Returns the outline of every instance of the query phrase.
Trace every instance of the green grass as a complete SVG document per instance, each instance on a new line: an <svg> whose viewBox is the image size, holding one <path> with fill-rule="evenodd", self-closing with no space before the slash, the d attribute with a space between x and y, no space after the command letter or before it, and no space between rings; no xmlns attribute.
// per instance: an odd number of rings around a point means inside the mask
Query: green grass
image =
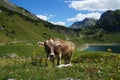
<svg viewBox="0 0 120 80"><path fill-rule="evenodd" d="M90 80L118 80L120 79L119 74L120 76L120 54L111 53L107 52L83 52L76 50L73 56L72 62L73 66L60 68L54 67L52 65L49 61L46 61L46 54L43 47L40 47L36 46L36 42L40 41L44 41L47 38L51 37L55 37L64 38L64 34L60 34L45 27L46 26L44 25L49 23L35 21L31 19L14 12L9 12L8 10L6 11L0 12L0 43L4 43L7 45L0 45L0 80L14 79L19 80L66 80L71 79ZM103 38L102 36L100 40L98 40L94 38L89 38L89 39L82 37L84 38L75 37L75 39L73 35L68 35L72 37L69 39L75 43L77 47L76 48L83 44L87 42L88 43L115 43L113 42L119 43L120 41L119 33L113 33L111 34L103 34ZM13 54L13 53L17 55L16 58L6 58L5 56L8 54ZM14 41L22 41L22 43L10 44L12 43L9 43ZM47 25L47 27L52 27L51 25ZM1 30L1 26L5 28ZM52 26L55 27L57 26ZM32 56L33 58L30 57ZM36 64L37 66L34 65Z"/></svg>
<svg viewBox="0 0 120 80"><path fill-rule="evenodd" d="M44 53L45 53L44 48L42 47L38 47L37 45L29 43L19 43L15 44L8 44L1 46L0 47L0 56L5 56L6 54L10 54L14 53L20 56L29 56L33 54L34 53L39 54L37 55ZM44 57L44 54L43 55Z"/></svg>
<svg viewBox="0 0 120 80"><path fill-rule="evenodd" d="M104 40L105 38L104 42L107 43L120 43L120 33L112 33L110 34L105 34L103 38Z"/></svg>
<svg viewBox="0 0 120 80"><path fill-rule="evenodd" d="M69 67L57 68L57 64L54 68L51 63L52 62L46 61L46 54L43 48L44 47L38 47L34 45L18 44L12 44L14 45L0 46L0 49L2 49L0 53L9 53L13 52L17 54L16 58L9 58L1 57L0 60L0 80L15 79L20 80L65 80L71 79L90 80L118 80L120 79L119 74L120 76L120 54L118 54L107 52L83 52L76 50L73 56L72 63L73 66ZM1 56L2 56L6 54L2 54ZM29 57L32 56L33 58ZM36 62L36 67L35 65ZM34 66L33 64L34 62Z"/></svg>

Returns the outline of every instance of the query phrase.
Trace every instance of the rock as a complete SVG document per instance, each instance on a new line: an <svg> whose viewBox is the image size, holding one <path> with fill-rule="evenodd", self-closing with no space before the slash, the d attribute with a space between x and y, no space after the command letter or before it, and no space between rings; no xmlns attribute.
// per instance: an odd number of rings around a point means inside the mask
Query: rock
<svg viewBox="0 0 120 80"><path fill-rule="evenodd" d="M19 57L14 53L8 53L3 57L10 58L14 58Z"/></svg>

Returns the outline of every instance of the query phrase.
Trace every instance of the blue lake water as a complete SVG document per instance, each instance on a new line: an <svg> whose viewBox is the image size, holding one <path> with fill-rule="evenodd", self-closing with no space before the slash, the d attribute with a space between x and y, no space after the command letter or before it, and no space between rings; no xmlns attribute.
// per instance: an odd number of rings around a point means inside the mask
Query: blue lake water
<svg viewBox="0 0 120 80"><path fill-rule="evenodd" d="M108 52L108 49L115 53L120 53L120 45L91 45L86 49L84 50L87 51L101 51Z"/></svg>

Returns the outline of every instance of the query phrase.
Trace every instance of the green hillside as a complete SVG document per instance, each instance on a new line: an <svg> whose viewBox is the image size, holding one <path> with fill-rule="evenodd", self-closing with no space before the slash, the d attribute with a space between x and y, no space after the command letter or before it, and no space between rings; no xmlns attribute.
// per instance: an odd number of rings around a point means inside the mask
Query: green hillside
<svg viewBox="0 0 120 80"><path fill-rule="evenodd" d="M115 23L110 24L111 20L112 22L115 21L119 21L119 17L113 16L116 18L113 20L109 17L112 15L108 15L110 14L109 11L105 12L98 21L96 25L92 27L73 30L74 29L67 28L63 26L57 25L52 24L46 21L44 21L38 18L33 14L27 10L21 7L18 7L18 6L11 3L7 0L1 0L0 3L0 43L3 43L17 41L26 41L33 42L42 41L48 38L52 37L56 37L64 39L67 39L72 41L78 46L85 43L119 43L120 41L120 35L119 31L111 32L108 31L108 29L113 30L112 28L117 26L110 27ZM118 16L119 16L119 10L116 10L114 13ZM108 16L110 19L107 19L107 15ZM119 26L119 24L117 24L118 28ZM117 28L113 28L115 29L116 31L116 29ZM110 25L107 25L108 24Z"/></svg>
<svg viewBox="0 0 120 80"><path fill-rule="evenodd" d="M4 42L18 40L44 40L45 38L52 37L57 37L59 35L60 38L63 38L63 34L60 34L45 27L44 21L36 20L34 20L28 17L22 15L16 12L10 10L1 6L0 7L0 42Z"/></svg>

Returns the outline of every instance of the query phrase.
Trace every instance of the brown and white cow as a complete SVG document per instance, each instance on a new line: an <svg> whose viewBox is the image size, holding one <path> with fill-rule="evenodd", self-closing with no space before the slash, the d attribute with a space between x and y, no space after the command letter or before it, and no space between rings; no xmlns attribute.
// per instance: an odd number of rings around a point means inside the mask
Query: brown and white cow
<svg viewBox="0 0 120 80"><path fill-rule="evenodd" d="M75 47L74 43L73 43L70 41L63 40L58 38L49 38L51 39L47 39L44 43L45 50L47 54L47 58L49 59L54 63L55 58L57 58L57 64L60 65L61 63L61 59L64 59L66 65L67 64L71 64L71 60Z"/></svg>

